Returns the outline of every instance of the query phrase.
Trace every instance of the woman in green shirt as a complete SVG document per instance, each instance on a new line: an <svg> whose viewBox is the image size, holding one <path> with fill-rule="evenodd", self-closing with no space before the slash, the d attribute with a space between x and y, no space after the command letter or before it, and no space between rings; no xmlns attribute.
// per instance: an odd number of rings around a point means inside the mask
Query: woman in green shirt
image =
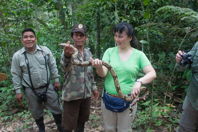
<svg viewBox="0 0 198 132"><path fill-rule="evenodd" d="M134 97L138 95L140 91L140 87L144 84L148 84L154 79L156 78L156 73L150 62L146 56L143 52L136 49L135 46L137 41L135 36L134 31L131 25L125 22L123 22L116 25L114 29L114 38L116 45L115 47L107 49L105 52L102 60L106 62L111 65L117 74L119 83L122 91L125 95L129 94ZM102 100L102 113L104 122L104 126L105 132L125 132L132 131L131 126L132 117L129 116L130 112L129 107L122 111L117 112L107 109L106 105ZM96 69L97 74L105 79L104 85L105 93L111 96L116 97L117 93L115 88L113 79L111 75L106 67L102 66L102 61L98 59L94 59L96 60L92 60L92 64ZM137 77L142 70L145 75L140 78ZM136 104L133 108L134 115L137 107L136 108ZM104 95L103 98L104 101Z"/></svg>

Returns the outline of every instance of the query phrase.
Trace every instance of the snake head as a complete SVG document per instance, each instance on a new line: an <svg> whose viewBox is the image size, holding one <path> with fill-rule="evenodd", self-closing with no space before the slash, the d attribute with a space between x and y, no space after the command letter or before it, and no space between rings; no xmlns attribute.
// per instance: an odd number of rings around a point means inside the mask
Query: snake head
<svg viewBox="0 0 198 132"><path fill-rule="evenodd" d="M77 48L74 47L72 43L71 45L69 40L67 43L60 43L59 45L64 47L69 46L73 48L74 50L74 54L71 56L74 56L78 54L78 52Z"/></svg>

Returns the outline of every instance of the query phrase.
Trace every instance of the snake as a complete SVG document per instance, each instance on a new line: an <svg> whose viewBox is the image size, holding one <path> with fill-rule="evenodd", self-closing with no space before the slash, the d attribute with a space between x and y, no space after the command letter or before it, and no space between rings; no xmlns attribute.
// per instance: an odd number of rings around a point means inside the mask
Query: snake
<svg viewBox="0 0 198 132"><path fill-rule="evenodd" d="M102 60L102 65L106 67L112 76L114 81L114 83L118 97L119 97L127 101L133 102L132 103L132 105L137 103L137 102L141 100L145 100L149 93L149 92L146 87L142 87L141 86L140 91L142 94L141 98L139 95L135 97L130 96L128 95L124 95L121 90L117 75L115 71L113 70L112 66L107 63L103 61ZM74 49L74 53L71 56L71 61L72 65L83 66L91 66L91 61L80 61L76 58L78 58L78 49L74 47L74 46L70 44L70 46ZM68 45L66 43L62 43L58 45L64 46Z"/></svg>

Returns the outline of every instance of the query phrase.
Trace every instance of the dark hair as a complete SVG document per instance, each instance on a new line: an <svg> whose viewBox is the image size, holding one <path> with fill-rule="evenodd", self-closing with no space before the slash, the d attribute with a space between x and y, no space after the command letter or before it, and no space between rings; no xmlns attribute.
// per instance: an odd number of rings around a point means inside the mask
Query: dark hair
<svg viewBox="0 0 198 132"><path fill-rule="evenodd" d="M36 37L36 35L35 31L31 28L27 28L23 30L22 33L22 37L24 33L27 32L32 32Z"/></svg>
<svg viewBox="0 0 198 132"><path fill-rule="evenodd" d="M116 32L121 33L126 32L128 37L131 37L132 39L130 42L131 47L137 48L138 46L138 41L136 37L135 36L134 30L131 24L129 24L126 22L122 22L118 24L114 27L113 31L114 35Z"/></svg>

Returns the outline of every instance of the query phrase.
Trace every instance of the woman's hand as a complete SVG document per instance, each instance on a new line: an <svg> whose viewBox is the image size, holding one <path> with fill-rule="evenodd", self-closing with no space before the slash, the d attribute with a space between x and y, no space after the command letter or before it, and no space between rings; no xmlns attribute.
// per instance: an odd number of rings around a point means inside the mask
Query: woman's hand
<svg viewBox="0 0 198 132"><path fill-rule="evenodd" d="M90 61L93 67L95 67L97 69L101 69L102 67L102 61L98 59L95 59L91 58Z"/></svg>
<svg viewBox="0 0 198 132"><path fill-rule="evenodd" d="M180 63L182 59L182 55L185 54L183 51L178 51L178 53L176 55L176 62L179 63Z"/></svg>
<svg viewBox="0 0 198 132"><path fill-rule="evenodd" d="M136 81L133 87L131 95L133 99L134 98L135 98L139 95L142 83L140 81Z"/></svg>
<svg viewBox="0 0 198 132"><path fill-rule="evenodd" d="M101 77L105 77L108 71L108 70L104 65L103 67L103 63L102 60L90 58L90 61L93 67L96 68L96 73Z"/></svg>

